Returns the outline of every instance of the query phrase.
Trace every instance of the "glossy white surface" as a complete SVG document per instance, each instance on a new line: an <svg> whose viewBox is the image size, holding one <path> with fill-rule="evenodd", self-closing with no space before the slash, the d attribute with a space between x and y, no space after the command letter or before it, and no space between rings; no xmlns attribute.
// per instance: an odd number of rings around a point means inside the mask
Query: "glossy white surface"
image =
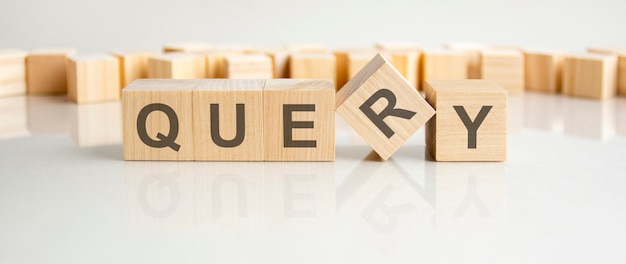
<svg viewBox="0 0 626 264"><path fill-rule="evenodd" d="M337 122L337 161L322 163L122 162L119 102L78 106L66 102L65 97L17 97L0 99L0 263L508 263L624 263L623 250L626 234L626 99L620 98L603 102L540 94L510 98L509 161L502 163L439 163L431 161L425 152L422 129L386 163L371 160L370 149L340 118Z"/></svg>

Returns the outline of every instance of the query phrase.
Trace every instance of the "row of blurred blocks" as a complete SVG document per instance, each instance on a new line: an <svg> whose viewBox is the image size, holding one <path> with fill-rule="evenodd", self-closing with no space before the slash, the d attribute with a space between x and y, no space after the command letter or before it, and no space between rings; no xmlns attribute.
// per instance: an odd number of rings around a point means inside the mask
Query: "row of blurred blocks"
<svg viewBox="0 0 626 264"><path fill-rule="evenodd" d="M77 56L75 50L36 50L30 53L16 50L0 50L0 96L23 94L57 94L67 92L72 101L80 103L114 100L119 99L119 89L137 78L164 78L183 79L206 78L314 78L334 80L338 90L351 78L377 53L381 52L408 81L418 89L422 90L425 80L448 79L486 79L493 80L511 93L522 93L525 89L601 99L612 97L618 93L626 95L626 49L606 49L590 48L588 53L576 54L527 50L517 47L502 47L462 43L447 43L442 50L424 50L414 43L379 43L373 48L345 48L332 51L322 45L287 45L282 49L264 49L240 47L219 48L203 43L180 43L163 46L163 53L152 51L113 52L106 54Z"/></svg>

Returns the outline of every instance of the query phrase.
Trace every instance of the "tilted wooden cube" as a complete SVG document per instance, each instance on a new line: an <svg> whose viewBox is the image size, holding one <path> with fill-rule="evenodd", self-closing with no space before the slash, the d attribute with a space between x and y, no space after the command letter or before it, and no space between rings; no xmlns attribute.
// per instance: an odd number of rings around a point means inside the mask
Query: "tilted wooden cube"
<svg viewBox="0 0 626 264"><path fill-rule="evenodd" d="M166 53L161 55L148 57L148 70L147 74L148 78L159 78L182 79L188 79L205 78L206 72L206 60L204 55L191 54L185 53Z"/></svg>
<svg viewBox="0 0 626 264"><path fill-rule="evenodd" d="M28 94L63 94L67 92L67 84L66 61L67 57L75 54L75 50L71 49L42 49L31 52L26 58L26 81Z"/></svg>
<svg viewBox="0 0 626 264"><path fill-rule="evenodd" d="M259 54L253 54L249 55L231 55L225 56L226 76L227 78L244 79L268 79L273 78L273 67L271 58L265 55Z"/></svg>
<svg viewBox="0 0 626 264"><path fill-rule="evenodd" d="M613 55L587 54L570 54L565 57L563 63L563 93L567 95L584 97L598 99L604 99L614 97L617 92L617 57Z"/></svg>
<svg viewBox="0 0 626 264"><path fill-rule="evenodd" d="M378 54L351 80L336 94L336 110L354 130L362 136L381 158L385 160L389 158L421 127L434 115L435 111L423 98L382 55Z"/></svg>
<svg viewBox="0 0 626 264"><path fill-rule="evenodd" d="M508 91L513 94L520 94L524 92L524 64L523 55L520 51L506 50L483 50L480 54L481 62L480 66L481 72L481 79L492 80Z"/></svg>
<svg viewBox="0 0 626 264"><path fill-rule="evenodd" d="M25 70L25 58L27 54L26 52L18 50L0 50L0 97L21 95L26 93Z"/></svg>
<svg viewBox="0 0 626 264"><path fill-rule="evenodd" d="M290 70L291 78L308 79L328 79L334 81L336 72L335 67L336 67L334 54L328 53L292 53L290 57Z"/></svg>
<svg viewBox="0 0 626 264"><path fill-rule="evenodd" d="M621 96L626 96L626 48L588 48L589 53L598 53L603 54L614 55L618 56L618 74L617 78L618 94L623 95Z"/></svg>
<svg viewBox="0 0 626 264"><path fill-rule="evenodd" d="M159 52L153 51L115 51L110 53L118 58L119 62L120 72L120 81L121 87L125 87L131 82L137 79L142 78L148 78L147 71L148 57L153 56L157 56Z"/></svg>
<svg viewBox="0 0 626 264"><path fill-rule="evenodd" d="M419 89L422 91L426 80L448 80L467 79L467 60L465 55L462 51L448 50L433 50L429 51L424 51L420 69L421 72L420 77L420 85Z"/></svg>
<svg viewBox="0 0 626 264"><path fill-rule="evenodd" d="M263 101L263 87L266 80L207 79L199 81L193 92L193 130L194 160L241 161L262 161L264 156L264 147L263 126L264 122ZM278 115L269 117L279 119Z"/></svg>
<svg viewBox="0 0 626 264"><path fill-rule="evenodd" d="M436 161L504 161L507 157L507 127L508 95L507 91L494 82L486 80L427 80L425 89L426 99L437 111L437 115L426 124L426 145L429 152Z"/></svg>
<svg viewBox="0 0 626 264"><path fill-rule="evenodd" d="M145 79L140 79L134 81L122 90L124 160L194 160L192 101L193 91L198 80Z"/></svg>
<svg viewBox="0 0 626 264"><path fill-rule="evenodd" d="M561 91L562 79L562 71L563 53L557 52L535 51L525 51L524 55L525 71L524 69L525 79L525 89L531 91L537 91L551 93L558 93Z"/></svg>
<svg viewBox="0 0 626 264"><path fill-rule="evenodd" d="M263 93L264 108L263 106L264 123L265 161L333 161L335 157L335 109L334 105L335 99L335 90L331 80L276 79L266 80Z"/></svg>
<svg viewBox="0 0 626 264"><path fill-rule="evenodd" d="M87 103L118 100L120 97L120 76L119 63L118 59L110 55L98 54L92 55L70 56L67 61L67 70L68 96L71 101L78 103Z"/></svg>

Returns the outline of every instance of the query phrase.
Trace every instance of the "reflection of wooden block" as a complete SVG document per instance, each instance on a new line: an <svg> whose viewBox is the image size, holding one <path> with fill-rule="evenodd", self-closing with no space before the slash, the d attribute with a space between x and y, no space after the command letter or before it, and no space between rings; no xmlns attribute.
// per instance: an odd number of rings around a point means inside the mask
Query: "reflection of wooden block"
<svg viewBox="0 0 626 264"><path fill-rule="evenodd" d="M111 54L117 57L119 61L120 73L120 79L121 87L127 86L128 84L136 79L143 78L147 78L147 65L149 56L154 56L158 55L158 52L146 51L117 51L115 52L111 52Z"/></svg>
<svg viewBox="0 0 626 264"><path fill-rule="evenodd" d="M524 89L524 62L522 53L515 51L497 51L485 50L481 52L481 79L490 80L494 81L503 88L509 91L509 93L514 93L516 94L523 93Z"/></svg>
<svg viewBox="0 0 626 264"><path fill-rule="evenodd" d="M580 54L578 55L566 55L563 64L563 93L567 95L593 98L598 99L604 99L614 97L617 91L617 60L616 56L593 54Z"/></svg>
<svg viewBox="0 0 626 264"><path fill-rule="evenodd" d="M257 54L255 55L231 55L225 57L227 78L250 79L269 79L273 77L272 60L268 56Z"/></svg>
<svg viewBox="0 0 626 264"><path fill-rule="evenodd" d="M373 51L369 52L352 52L348 54L348 81L356 76L356 74L364 68L371 60L373 58L377 55L377 52Z"/></svg>
<svg viewBox="0 0 626 264"><path fill-rule="evenodd" d="M113 101L104 103L75 105L70 107L70 111L75 112L71 114L71 130L70 135L79 147L88 147L110 145L120 144L122 136L122 124L121 105L120 101Z"/></svg>
<svg viewBox="0 0 626 264"><path fill-rule="evenodd" d="M18 95L24 94L26 92L25 71L25 62L26 52L18 50L0 50L0 97Z"/></svg>
<svg viewBox="0 0 626 264"><path fill-rule="evenodd" d="M192 112L192 92L198 80L164 80L138 79L122 90L123 134L124 160L192 160L194 152L193 147Z"/></svg>
<svg viewBox="0 0 626 264"><path fill-rule="evenodd" d="M382 159L387 159L422 126L433 116L435 112L421 96L392 65L379 54L373 58L371 62L339 91L336 96L336 110L354 130L358 132L373 149L379 154Z"/></svg>
<svg viewBox="0 0 626 264"><path fill-rule="evenodd" d="M61 94L67 92L67 84L66 61L67 56L75 54L75 50L35 50L26 57L26 76L27 90L29 94Z"/></svg>
<svg viewBox="0 0 626 264"><path fill-rule="evenodd" d="M440 50L438 51L428 51L424 52L420 68L421 72L420 76L421 82L420 90L423 90L426 80L445 80L466 79L467 77L466 58L463 52L448 50Z"/></svg>
<svg viewBox="0 0 626 264"><path fill-rule="evenodd" d="M466 58L467 66L467 79L480 79L481 73L481 50L488 48L493 48L480 43L460 42L458 43L454 42L449 43L445 43L444 46L447 49L461 51L465 54Z"/></svg>
<svg viewBox="0 0 626 264"><path fill-rule="evenodd" d="M617 78L618 88L618 93L621 95L626 95L626 48L589 48L588 51L592 53L597 53L611 55L618 55L618 74Z"/></svg>
<svg viewBox="0 0 626 264"><path fill-rule="evenodd" d="M160 55L149 57L148 62L148 70L147 74L148 78L158 78L181 79L188 79L205 78L206 72L206 62L204 56L184 53L168 53Z"/></svg>
<svg viewBox="0 0 626 264"><path fill-rule="evenodd" d="M264 105L263 112L264 117L265 151L265 160L270 161L333 161L335 157L335 119L334 108L335 90L330 80L271 79L266 81L263 94Z"/></svg>
<svg viewBox="0 0 626 264"><path fill-rule="evenodd" d="M204 53L213 50L214 48L211 44L199 42L176 42L178 43L173 43L167 44L163 46L163 52L173 52L194 53Z"/></svg>
<svg viewBox="0 0 626 264"><path fill-rule="evenodd" d="M0 125L0 140L26 136L30 134L28 127L34 121L28 119L27 96L14 96L12 97L0 98Z"/></svg>
<svg viewBox="0 0 626 264"><path fill-rule="evenodd" d="M84 56L70 56L67 61L67 68L68 96L71 101L78 103L86 103L117 100L120 98L120 77L119 62L115 57L107 55L88 55Z"/></svg>
<svg viewBox="0 0 626 264"><path fill-rule="evenodd" d="M329 53L293 53L290 58L290 70L291 78L310 79L328 79L334 81L336 72L335 69L335 57Z"/></svg>
<svg viewBox="0 0 626 264"><path fill-rule="evenodd" d="M526 90L537 91L552 93L557 93L561 90L563 54L559 53L550 52L524 51L525 75L525 86Z"/></svg>
<svg viewBox="0 0 626 264"><path fill-rule="evenodd" d="M437 161L506 161L507 141L507 91L498 86L495 82L484 80L440 80L438 81L427 81L425 87L426 99L437 111L437 116L427 123L426 134L426 142L427 148L433 158Z"/></svg>
<svg viewBox="0 0 626 264"><path fill-rule="evenodd" d="M193 114L195 122L193 122L194 146L194 160L219 160L230 161L234 160L245 161L262 161L264 148L263 139L263 86L265 81L257 80L209 79L200 81L193 93Z"/></svg>

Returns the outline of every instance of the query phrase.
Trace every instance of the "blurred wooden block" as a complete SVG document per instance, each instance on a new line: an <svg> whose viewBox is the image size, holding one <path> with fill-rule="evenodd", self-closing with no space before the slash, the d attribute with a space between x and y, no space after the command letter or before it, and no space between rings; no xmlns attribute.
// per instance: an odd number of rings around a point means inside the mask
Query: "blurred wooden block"
<svg viewBox="0 0 626 264"><path fill-rule="evenodd" d="M559 93L561 90L563 53L553 52L531 51L525 51L524 55L525 71L524 69L525 79L525 90L536 91L551 93Z"/></svg>
<svg viewBox="0 0 626 264"><path fill-rule="evenodd" d="M452 50L462 51L466 55L467 71L467 79L481 79L481 51L488 48L493 48L481 43L463 42L449 42L444 44L444 48ZM495 49L496 47L492 47Z"/></svg>
<svg viewBox="0 0 626 264"><path fill-rule="evenodd" d="M99 54L95 55L73 56L68 57L67 64L68 97L72 101L80 104L116 100L120 99L120 72L118 59L110 55Z"/></svg>
<svg viewBox="0 0 626 264"><path fill-rule="evenodd" d="M226 61L226 56L233 55L238 55L241 53L229 52L210 52L205 55L206 72L205 74L206 78L227 78Z"/></svg>
<svg viewBox="0 0 626 264"><path fill-rule="evenodd" d="M225 57L226 67L226 78L247 79L269 79L273 77L273 70L271 57L261 54L254 54L250 55L230 55Z"/></svg>
<svg viewBox="0 0 626 264"><path fill-rule="evenodd" d="M263 124L264 120L263 105L263 92L264 80L207 79L199 81L193 93L193 132L194 160L231 161L262 161L264 152ZM280 119L276 115L274 119Z"/></svg>
<svg viewBox="0 0 626 264"><path fill-rule="evenodd" d="M416 50L388 50L387 52L389 60L394 67L402 74L404 78L416 88L419 87L419 68L420 64L421 52Z"/></svg>
<svg viewBox="0 0 626 264"><path fill-rule="evenodd" d="M145 79L140 79L134 81L122 90L123 136L124 160L193 160L194 156L192 100L192 94L198 80Z"/></svg>
<svg viewBox="0 0 626 264"><path fill-rule="evenodd" d="M354 130L361 135L383 160L387 159L421 127L434 115L435 111L411 85L380 53L374 57L362 70L341 89L337 92L335 104L337 111Z"/></svg>
<svg viewBox="0 0 626 264"><path fill-rule="evenodd" d="M483 50L481 53L481 62L480 66L481 72L481 79L492 80L512 94L519 94L524 92L524 60L522 52L507 50Z"/></svg>
<svg viewBox="0 0 626 264"><path fill-rule="evenodd" d="M304 79L328 79L334 81L336 72L335 58L333 54L327 53L293 53L290 57L290 70L291 78Z"/></svg>
<svg viewBox="0 0 626 264"><path fill-rule="evenodd" d="M350 78L349 70L349 54L354 53L370 53L372 58L376 54L376 50L371 48L355 47L344 47L337 49L333 50L333 54L335 57L335 68L336 72L335 77L335 85L338 91L342 87L348 82Z"/></svg>
<svg viewBox="0 0 626 264"><path fill-rule="evenodd" d="M67 84L66 61L67 56L75 54L75 51L71 49L45 49L32 51L26 58L26 81L28 94L62 94L67 92Z"/></svg>
<svg viewBox="0 0 626 264"><path fill-rule="evenodd" d="M147 71L148 57L153 56L157 56L159 53L155 51L115 51L109 53L116 57L117 57L119 61L120 75L120 83L121 87L125 87L131 82L137 79L142 78L147 78Z"/></svg>
<svg viewBox="0 0 626 264"><path fill-rule="evenodd" d="M163 52L169 53L170 52L194 53L198 53L202 54L213 50L215 48L211 44L200 42L177 42L173 43L167 44L163 46Z"/></svg>
<svg viewBox="0 0 626 264"><path fill-rule="evenodd" d="M563 93L567 95L585 97L599 99L604 99L614 97L617 91L617 57L613 55L592 54L588 53L575 55L574 54L566 55L563 62Z"/></svg>
<svg viewBox="0 0 626 264"><path fill-rule="evenodd" d="M289 53L287 50L279 49L266 49L261 51L261 53L265 54L271 58L272 62L273 78L290 78L289 67Z"/></svg>
<svg viewBox="0 0 626 264"><path fill-rule="evenodd" d="M194 54L180 53L164 53L166 54L148 57L148 70L147 74L148 78L189 79L205 78L206 72L206 61L204 56Z"/></svg>
<svg viewBox="0 0 626 264"><path fill-rule="evenodd" d="M591 53L597 53L611 55L618 55L618 69L617 78L618 94L622 95L626 95L626 48L600 48L594 47L596 48L590 48L587 50Z"/></svg>
<svg viewBox="0 0 626 264"><path fill-rule="evenodd" d="M437 115L426 124L426 146L432 157L437 161L505 161L507 156L507 126L508 98L507 91L494 82L487 80L434 80L426 82L425 91L427 101L437 110Z"/></svg>
<svg viewBox="0 0 626 264"><path fill-rule="evenodd" d="M334 111L335 91L332 81L328 80L273 79L265 82L263 95L264 105L263 111L264 119L265 161L335 161L335 115Z"/></svg>
<svg viewBox="0 0 626 264"><path fill-rule="evenodd" d="M360 51L358 52L354 52L348 53L348 81L354 77L360 71L379 53L375 51L364 52L366 51Z"/></svg>
<svg viewBox="0 0 626 264"><path fill-rule="evenodd" d="M25 58L27 54L26 52L19 50L0 50L0 97L21 95L26 93L25 68Z"/></svg>
<svg viewBox="0 0 626 264"><path fill-rule="evenodd" d="M298 53L326 53L329 51L326 45L319 43L287 43L285 46L285 50L288 50L289 52Z"/></svg>
<svg viewBox="0 0 626 264"><path fill-rule="evenodd" d="M421 71L420 78L421 80L419 89L422 90L427 80L444 80L467 79L467 61L466 56L463 52L454 50L436 50L432 51L424 51L420 69Z"/></svg>

